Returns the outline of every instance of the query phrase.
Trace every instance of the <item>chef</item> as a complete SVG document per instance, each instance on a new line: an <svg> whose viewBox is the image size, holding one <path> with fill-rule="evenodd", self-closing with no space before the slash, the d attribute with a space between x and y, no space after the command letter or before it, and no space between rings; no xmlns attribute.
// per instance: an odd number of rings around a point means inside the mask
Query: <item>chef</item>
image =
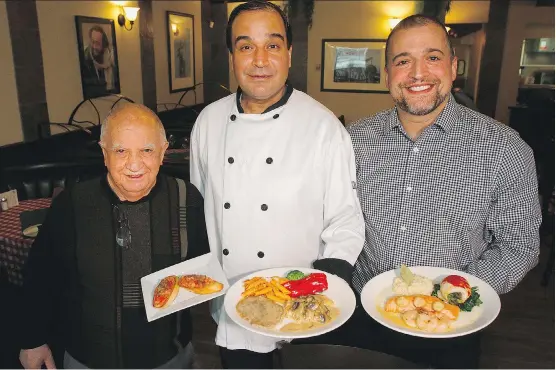
<svg viewBox="0 0 556 370"><path fill-rule="evenodd" d="M211 250L218 255L228 279L233 283L249 273L268 268L291 266L313 268L331 272L351 282L352 268L364 244L364 223L356 192L354 154L349 135L333 113L312 98L288 84L287 77L291 64L292 34L287 18L278 6L263 0L251 0L236 7L230 15L226 34L231 63L239 87L237 92L207 106L198 117L191 135L191 157L190 179L204 197L207 226ZM212 302L213 317L219 323L216 338L224 368L271 368L273 352L279 339L253 333L238 326L227 316L220 299Z"/></svg>

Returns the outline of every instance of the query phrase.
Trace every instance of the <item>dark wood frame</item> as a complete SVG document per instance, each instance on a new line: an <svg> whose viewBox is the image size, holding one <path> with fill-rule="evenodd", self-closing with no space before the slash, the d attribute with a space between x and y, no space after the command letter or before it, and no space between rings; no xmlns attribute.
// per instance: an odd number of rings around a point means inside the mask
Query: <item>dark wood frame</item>
<svg viewBox="0 0 556 370"><path fill-rule="evenodd" d="M172 93L191 90L195 88L195 28L195 22L194 15L172 11L166 11L166 31L167 37L168 59L169 92ZM170 17L171 15L184 17L191 18L192 28L191 36L192 58L192 85L180 88L173 88L173 80L172 76L173 66L173 62L172 49Z"/></svg>
<svg viewBox="0 0 556 370"><path fill-rule="evenodd" d="M371 42L376 43L381 43L386 44L386 39L322 39L321 54L321 91L326 92L334 92L357 93L369 93L388 94L389 92L387 88L384 90L355 89L331 88L325 88L324 83L324 78L326 70L326 52L325 48L327 43L351 43L356 42L367 43ZM378 67L380 71L380 75L384 77L384 62L382 59Z"/></svg>
<svg viewBox="0 0 556 370"><path fill-rule="evenodd" d="M75 16L75 21L77 40L79 58L79 62L83 99L89 99L121 93L120 85L119 66L117 45L116 38L116 31L114 23L114 20L102 18L83 16ZM82 71L82 68L85 64L85 57L84 52L85 46L83 43L84 36L82 32L82 24L102 24L110 26L112 34L111 41L109 38L109 43L111 44L114 54L114 89L101 94L88 91L88 85L86 85Z"/></svg>

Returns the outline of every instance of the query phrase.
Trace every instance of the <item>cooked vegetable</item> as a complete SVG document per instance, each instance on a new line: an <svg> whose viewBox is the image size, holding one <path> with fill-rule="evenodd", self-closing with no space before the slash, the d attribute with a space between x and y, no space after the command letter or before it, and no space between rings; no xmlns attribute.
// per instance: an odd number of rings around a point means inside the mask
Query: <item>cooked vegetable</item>
<svg viewBox="0 0 556 370"><path fill-rule="evenodd" d="M408 286L412 284L414 277L414 275L410 269L404 264L401 265L400 275L402 279Z"/></svg>
<svg viewBox="0 0 556 370"><path fill-rule="evenodd" d="M478 292L478 287L471 287L471 294L469 298L465 302L461 303L453 303L449 301L459 298L451 295L456 295L460 293L454 293L448 294L447 302L451 304L455 304L463 311L468 312L472 311L473 307L479 306L483 303ZM444 299L440 293L439 295L440 288L440 284L435 284L433 292L431 294L432 296Z"/></svg>
<svg viewBox="0 0 556 370"><path fill-rule="evenodd" d="M458 305L462 311L465 311L470 312L475 306L479 306L483 303L480 298L480 296L477 290L477 287L474 287L470 290L472 290L471 296L462 304Z"/></svg>
<svg viewBox="0 0 556 370"><path fill-rule="evenodd" d="M314 294L319 293L328 289L328 284L326 275L323 273L312 273L299 280L291 280L283 284L283 286L290 291L290 297L295 298L302 296L310 295Z"/></svg>
<svg viewBox="0 0 556 370"><path fill-rule="evenodd" d="M298 270L291 270L286 276L287 279L290 280L299 280L305 277L305 274Z"/></svg>
<svg viewBox="0 0 556 370"><path fill-rule="evenodd" d="M467 280L463 277L458 275L450 275L445 277L440 284L440 295L451 304L460 304L465 302L471 295L471 287Z"/></svg>

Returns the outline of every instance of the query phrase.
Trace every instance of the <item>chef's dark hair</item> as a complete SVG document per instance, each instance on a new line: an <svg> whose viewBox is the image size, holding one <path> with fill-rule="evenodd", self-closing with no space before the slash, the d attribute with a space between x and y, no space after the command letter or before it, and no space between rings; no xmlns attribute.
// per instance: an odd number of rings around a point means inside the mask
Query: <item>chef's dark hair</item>
<svg viewBox="0 0 556 370"><path fill-rule="evenodd" d="M436 25L442 29L445 34L447 44L450 51L450 56L452 60L455 56L455 51L452 44L451 38L446 30L445 25L441 23L438 19L428 16L419 14L415 14L407 17L400 21L393 29L390 33L388 37L386 42L385 53L385 65L388 69L388 63L390 59L389 55L389 51L391 39L394 34L399 31L424 26L431 24Z"/></svg>
<svg viewBox="0 0 556 370"><path fill-rule="evenodd" d="M103 28L99 25L95 25L90 28L88 33L89 37L89 40L91 40L92 35L93 31L95 31L101 33L102 37L102 43L103 49L105 49L109 47L109 42L108 37L106 33Z"/></svg>
<svg viewBox="0 0 556 370"><path fill-rule="evenodd" d="M238 6L231 12L226 29L226 42L229 52L233 54L233 49L232 30L232 26L235 19L240 13L247 11L254 11L258 10L273 11L277 12L281 17L285 26L286 34L287 48L289 49L292 44L292 31L291 26L284 11L278 6L266 0L250 0Z"/></svg>

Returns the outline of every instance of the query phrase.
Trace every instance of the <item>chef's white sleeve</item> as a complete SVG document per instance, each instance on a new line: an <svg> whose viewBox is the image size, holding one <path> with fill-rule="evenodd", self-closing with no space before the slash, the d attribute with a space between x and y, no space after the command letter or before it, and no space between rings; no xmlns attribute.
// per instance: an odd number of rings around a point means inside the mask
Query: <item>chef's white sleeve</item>
<svg viewBox="0 0 556 370"><path fill-rule="evenodd" d="M192 130L190 141L190 181L199 191L203 198L205 197L205 188L206 176L202 160L202 152L200 136L201 128L200 120L202 119L202 115L200 115L197 120Z"/></svg>
<svg viewBox="0 0 556 370"><path fill-rule="evenodd" d="M324 179L325 183L324 206L324 228L321 237L325 245L322 258L335 258L345 260L353 266L363 248L365 233L361 207L357 195L355 158L351 139L348 133L342 128L341 138L331 143L330 147L325 156Z"/></svg>

